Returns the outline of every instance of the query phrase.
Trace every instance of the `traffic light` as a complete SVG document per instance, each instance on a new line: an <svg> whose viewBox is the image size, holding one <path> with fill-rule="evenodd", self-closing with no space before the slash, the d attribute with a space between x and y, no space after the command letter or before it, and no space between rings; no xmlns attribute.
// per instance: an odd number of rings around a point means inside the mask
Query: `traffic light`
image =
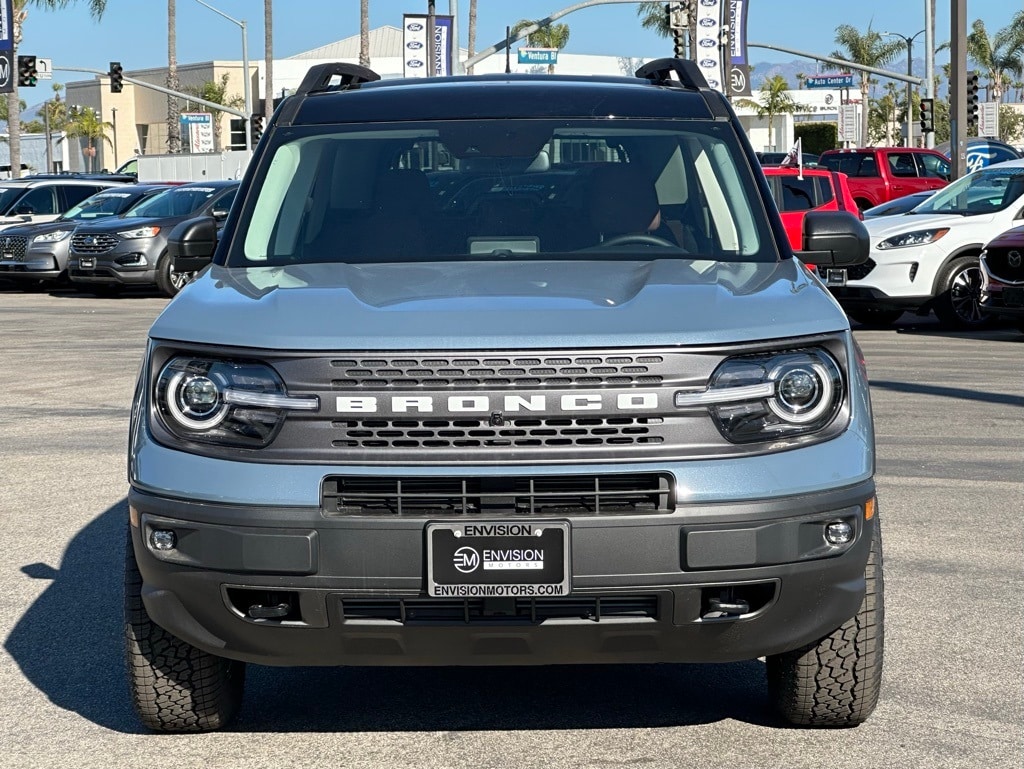
<svg viewBox="0 0 1024 769"><path fill-rule="evenodd" d="M934 99L930 98L922 98L920 102L920 126L923 133L934 132Z"/></svg>
<svg viewBox="0 0 1024 769"><path fill-rule="evenodd" d="M673 39L673 56L681 59L686 58L686 52L685 37L687 29L687 21L686 10L681 2L670 2L665 5L666 21L667 27L671 31Z"/></svg>
<svg viewBox="0 0 1024 769"><path fill-rule="evenodd" d="M251 117L251 131L252 143L254 144L258 142L263 133L264 127L264 115L254 114Z"/></svg>
<svg viewBox="0 0 1024 769"><path fill-rule="evenodd" d="M977 72L969 71L967 74L967 122L969 127L974 127L978 126L979 110L978 96L979 88L979 80Z"/></svg>
<svg viewBox="0 0 1024 769"><path fill-rule="evenodd" d="M108 73L110 80L110 93L120 93L123 89L123 69L121 63L116 61L111 61Z"/></svg>
<svg viewBox="0 0 1024 769"><path fill-rule="evenodd" d="M22 56L18 55L18 85L21 87L35 87L38 81L37 64L36 56Z"/></svg>

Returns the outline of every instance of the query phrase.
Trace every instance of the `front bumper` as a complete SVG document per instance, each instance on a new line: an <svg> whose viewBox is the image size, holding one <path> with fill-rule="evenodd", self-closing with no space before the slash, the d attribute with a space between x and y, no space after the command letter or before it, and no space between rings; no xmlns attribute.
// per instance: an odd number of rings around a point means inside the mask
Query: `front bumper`
<svg viewBox="0 0 1024 769"><path fill-rule="evenodd" d="M16 280L56 280L64 276L68 258L68 242L57 242L46 248L29 248L21 259L0 259L0 275Z"/></svg>
<svg viewBox="0 0 1024 769"><path fill-rule="evenodd" d="M857 611L864 594L864 571L875 518L865 519L865 504L874 497L873 480L836 490L760 502L682 505L673 514L644 516L583 516L570 518L571 595L555 599L427 599L425 593L425 518L325 516L318 508L261 508L188 502L131 490L132 541L144 582L143 599L152 620L186 642L219 656L272 665L519 665L621 662L721 662L749 659L797 648L834 630ZM852 522L856 536L849 546L829 547L820 536L824 523L838 519ZM749 611L724 617L710 613L710 600L724 595L748 601ZM148 537L154 528L175 530L179 547L172 551L154 551ZM252 605L289 603L286 617L254 620L246 609Z"/></svg>
<svg viewBox="0 0 1024 769"><path fill-rule="evenodd" d="M68 261L68 275L72 281L84 283L112 283L126 285L152 285L155 281L158 261L163 252L165 244L164 239L157 237L143 239L121 240L111 251L94 255L71 252Z"/></svg>

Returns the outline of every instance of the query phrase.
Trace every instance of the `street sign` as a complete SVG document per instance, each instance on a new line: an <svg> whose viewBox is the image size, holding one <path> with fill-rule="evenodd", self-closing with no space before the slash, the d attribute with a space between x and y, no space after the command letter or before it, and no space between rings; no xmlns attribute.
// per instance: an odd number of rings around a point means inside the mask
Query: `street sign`
<svg viewBox="0 0 1024 769"><path fill-rule="evenodd" d="M979 104L979 120L978 135L981 137L998 138L999 134L999 102L984 102Z"/></svg>
<svg viewBox="0 0 1024 769"><path fill-rule="evenodd" d="M552 65L557 63L557 59L558 49L552 48L520 48L518 51L518 63L523 64L548 64Z"/></svg>
<svg viewBox="0 0 1024 769"><path fill-rule="evenodd" d="M213 152L214 148L213 116L209 113L182 113L179 118L181 129L181 134L186 151L194 153Z"/></svg>
<svg viewBox="0 0 1024 769"><path fill-rule="evenodd" d="M832 74L808 76L805 81L805 86L810 89L821 88L835 89L844 88L850 88L854 87L854 75L847 73Z"/></svg>
<svg viewBox="0 0 1024 769"><path fill-rule="evenodd" d="M36 62L37 74L37 80L52 80L52 60L48 58L37 58Z"/></svg>
<svg viewBox="0 0 1024 769"><path fill-rule="evenodd" d="M860 122L858 118L858 105L854 104L846 104L841 106L838 116L838 141L859 144L858 138L860 126Z"/></svg>

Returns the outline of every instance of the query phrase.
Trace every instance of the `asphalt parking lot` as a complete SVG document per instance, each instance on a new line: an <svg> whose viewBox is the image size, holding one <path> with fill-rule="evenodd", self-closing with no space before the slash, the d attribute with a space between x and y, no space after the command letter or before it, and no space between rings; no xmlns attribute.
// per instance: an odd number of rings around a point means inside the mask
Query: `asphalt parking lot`
<svg viewBox="0 0 1024 769"><path fill-rule="evenodd" d="M243 711L230 732L189 736L150 735L137 726L124 684L120 611L126 483L125 452L130 399L149 324L167 300L145 294L105 300L72 292L26 294L0 288L0 482L3 522L0 528L0 767L175 767L615 767L1021 767L1024 745L1024 335L1007 328L978 334L944 333L933 321L907 317L892 330L856 330L871 376L879 450L878 483L884 534L887 626L885 675L880 705L861 728L828 732L786 728L767 711L762 662L723 665L568 667L549 669L251 669Z"/></svg>

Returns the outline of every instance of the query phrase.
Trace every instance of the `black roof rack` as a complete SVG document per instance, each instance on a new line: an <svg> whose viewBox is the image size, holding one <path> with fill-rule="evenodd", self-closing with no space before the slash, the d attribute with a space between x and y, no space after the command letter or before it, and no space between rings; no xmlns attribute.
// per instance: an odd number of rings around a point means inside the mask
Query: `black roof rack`
<svg viewBox="0 0 1024 769"><path fill-rule="evenodd" d="M380 75L368 68L358 65L346 63L334 62L314 66L310 68L294 95L303 96L309 94L334 90L345 90L358 87L360 84L380 80ZM332 81L335 76L340 76L341 83L332 85Z"/></svg>
<svg viewBox="0 0 1024 769"><path fill-rule="evenodd" d="M636 77L647 79L653 82L661 84L674 82L669 76L671 72L675 72L680 83L686 87L698 89L705 89L709 87L705 78L695 62L676 58L661 58L646 63L636 70Z"/></svg>

